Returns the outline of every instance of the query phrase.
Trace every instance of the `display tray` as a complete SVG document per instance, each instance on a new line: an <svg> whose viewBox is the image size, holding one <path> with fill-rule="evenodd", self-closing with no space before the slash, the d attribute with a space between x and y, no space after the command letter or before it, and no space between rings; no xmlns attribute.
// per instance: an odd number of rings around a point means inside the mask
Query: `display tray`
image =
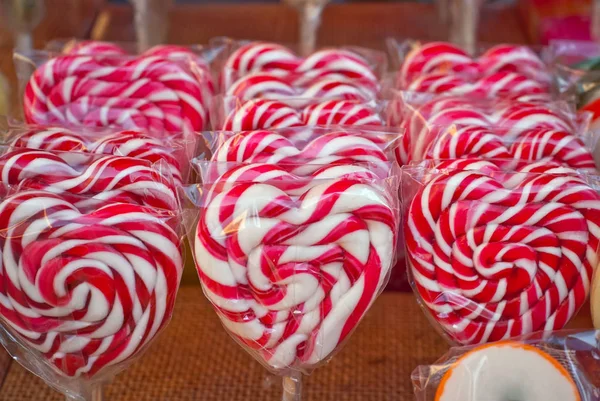
<svg viewBox="0 0 600 401"><path fill-rule="evenodd" d="M280 379L270 375L226 334L199 286L184 286L180 290L173 320L144 356L106 387L106 399L112 401L259 401L279 400L281 396ZM448 346L432 327L418 306L412 294L384 293L377 300L346 346L330 362L305 379L304 401L410 401L414 399L410 375L419 364L431 363L448 350ZM56 401L65 399L13 361L8 368L0 392L0 401ZM589 307L585 308L567 327L574 328L590 328Z"/></svg>

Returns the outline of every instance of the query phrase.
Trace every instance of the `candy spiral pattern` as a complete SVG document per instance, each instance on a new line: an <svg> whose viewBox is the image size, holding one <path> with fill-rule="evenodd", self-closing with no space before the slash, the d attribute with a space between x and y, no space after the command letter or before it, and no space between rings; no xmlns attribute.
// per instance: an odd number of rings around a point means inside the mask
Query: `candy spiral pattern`
<svg viewBox="0 0 600 401"><path fill-rule="evenodd" d="M164 142L176 142L181 136L173 136L166 141L157 139L137 131L124 131L111 133L93 132L88 132L84 135L76 132L56 127L32 127L27 130L15 135L10 143L11 147L53 151L82 152L87 153L131 157L147 161L153 164L159 163L158 168L162 167L160 163L165 163L166 167L176 184L183 184L182 173L178 159L174 153L175 147L180 145L169 146Z"/></svg>
<svg viewBox="0 0 600 401"><path fill-rule="evenodd" d="M398 86L400 88L416 92L423 92L439 94L466 95L470 97L484 98L507 97L522 97L536 95L547 95L550 89L547 84L520 74L512 72L498 72L477 79L446 73L425 74L420 76L404 87Z"/></svg>
<svg viewBox="0 0 600 401"><path fill-rule="evenodd" d="M378 88L369 82L345 80L334 78L317 79L310 82L299 82L300 79L304 81L304 77L281 77L272 73L259 72L247 75L241 78L229 87L226 94L245 101L259 98L276 100L302 107L309 105L315 99L326 99L351 100L367 102L376 98Z"/></svg>
<svg viewBox="0 0 600 401"><path fill-rule="evenodd" d="M259 99L244 102L229 112L223 125L223 130L236 131L246 131L264 129L273 129L303 126L331 126L338 125L361 126L381 126L384 122L373 106L359 102L343 100L329 100L311 104L300 111L284 103L274 100Z"/></svg>
<svg viewBox="0 0 600 401"><path fill-rule="evenodd" d="M451 96L431 99L420 106L396 106L400 115L405 114L400 120L405 133L396 149L398 163L404 164L420 160L427 156L426 148L438 139L441 131L450 126L463 127L481 127L492 131L499 136L507 147L514 142L518 142L520 137L529 131L543 129L561 131L571 133L577 131L577 125L573 116L555 106L529 102L496 101L490 102L469 102L457 97ZM578 140L584 152L585 146Z"/></svg>
<svg viewBox="0 0 600 401"><path fill-rule="evenodd" d="M224 88L229 89L235 81L251 73L260 72L271 72L280 76L291 75L295 76L295 83L301 87L305 86L307 81L313 81L317 79L332 78L340 80L358 80L362 82L367 82L369 86L377 86L378 80L367 60L357 53L348 50L338 49L329 49L318 51L306 58L297 57L290 49L277 44L260 42L253 42L242 46L232 53L226 61L223 68L224 74Z"/></svg>
<svg viewBox="0 0 600 401"><path fill-rule="evenodd" d="M549 82L549 75L547 68L538 56L528 47L502 44L491 48L485 52L478 58L474 59L463 50L450 43L440 42L433 42L422 45L416 46L405 58L400 69L398 80L399 88L407 88L420 78L427 76L436 77L443 82L444 75L449 81L456 76L461 76L466 80L453 85L461 86L467 83L498 74L497 77L519 76L523 80L529 80L531 85L534 81ZM490 85L490 81L486 84L480 83L481 86Z"/></svg>
<svg viewBox="0 0 600 401"><path fill-rule="evenodd" d="M295 132L261 130L240 132L226 140L217 150L214 154L212 160L217 171L212 174L223 175L229 167L242 163L259 163L276 165L292 174L305 176L311 174L325 166L340 165L360 165L368 167L373 172L375 177L385 178L389 173L389 160L384 150L387 138L375 135L353 133L341 131L315 132L308 143L296 143L295 138Z"/></svg>
<svg viewBox="0 0 600 401"><path fill-rule="evenodd" d="M576 169L596 171L596 167L593 156L581 139L567 132L544 129L536 129L523 131L521 135L511 141L507 141L506 137L486 128L470 126L452 127L441 129L435 139L425 146L423 153L417 160L430 159L438 160L471 157L479 157L485 159L512 159L529 162L550 161Z"/></svg>
<svg viewBox="0 0 600 401"><path fill-rule="evenodd" d="M155 56L191 65L191 72L197 78L199 83L205 87L206 95L214 95L214 84L210 72L210 68L207 62L201 55L187 47L174 45L157 45L143 52L140 56L145 57ZM70 43L63 48L63 53L73 55L82 55L97 56L101 55L114 56L126 56L130 54L120 46L110 42L98 41L77 41L74 43Z"/></svg>
<svg viewBox="0 0 600 401"><path fill-rule="evenodd" d="M309 177L297 177L275 165L247 164L230 170L215 183L202 209L196 234L194 250L199 274L205 293L217 311L225 328L241 342L255 351L261 361L276 369L299 368L313 365L328 357L356 326L384 284L391 265L395 241L395 213L391 202L392 194L372 184L346 166L327 166L327 170Z"/></svg>
<svg viewBox="0 0 600 401"><path fill-rule="evenodd" d="M179 239L172 227L174 217L170 212L128 204L107 204L90 212L82 211L59 195L41 191L25 191L6 197L0 204L0 222L6 229L0 240L3 257L0 266L0 316L24 344L40 352L46 360L65 375L76 377L99 377L106 368L125 363L136 355L154 338L170 319L183 266Z"/></svg>
<svg viewBox="0 0 600 401"><path fill-rule="evenodd" d="M178 205L177 197L173 181L165 178L146 161L134 158L108 155L90 155L86 160L81 157L86 155L23 149L17 149L0 156L0 175L2 184L6 186L35 189L59 194L72 195L69 199L73 203L82 198L82 202L87 203L90 196L100 199L130 203L172 210L176 210Z"/></svg>
<svg viewBox="0 0 600 401"><path fill-rule="evenodd" d="M562 328L585 301L588 294L591 274L599 263L598 253L600 242L600 196L573 171L568 174L506 174L495 176L477 171L451 171L436 176L419 189L406 214L405 234L407 255L416 290L430 314L452 340L461 344L475 344L500 340L541 330L550 331Z"/></svg>
<svg viewBox="0 0 600 401"><path fill-rule="evenodd" d="M28 123L102 127L109 126L127 129L137 129L156 133L173 132L194 132L202 130L207 121L207 101L204 97L203 87L189 69L180 63L156 56L130 57L96 57L81 55L64 55L52 59L38 67L30 79L25 90L24 99L25 117Z"/></svg>

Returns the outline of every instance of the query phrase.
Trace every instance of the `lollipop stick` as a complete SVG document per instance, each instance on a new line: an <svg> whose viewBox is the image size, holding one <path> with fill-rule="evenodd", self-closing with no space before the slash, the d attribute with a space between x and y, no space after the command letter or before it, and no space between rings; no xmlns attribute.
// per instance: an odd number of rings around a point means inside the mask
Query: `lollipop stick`
<svg viewBox="0 0 600 401"><path fill-rule="evenodd" d="M283 377L283 396L282 401L300 401L302 396L302 374L297 371L293 371L290 375Z"/></svg>
<svg viewBox="0 0 600 401"><path fill-rule="evenodd" d="M95 385L90 389L81 394L66 394L66 401L104 401L103 393L103 389L102 385Z"/></svg>
<svg viewBox="0 0 600 401"><path fill-rule="evenodd" d="M168 10L171 0L131 0L135 8L135 18L136 32L138 44L138 50L142 52L153 46L165 42L168 30Z"/></svg>
<svg viewBox="0 0 600 401"><path fill-rule="evenodd" d="M591 31L593 39L597 42L600 41L600 0L594 0L592 8L592 19L591 17L592 24L591 28L592 32Z"/></svg>
<svg viewBox="0 0 600 401"><path fill-rule="evenodd" d="M480 10L480 0L448 0L451 2L450 7L450 41L462 47L469 52L473 54L476 49L477 30Z"/></svg>
<svg viewBox="0 0 600 401"><path fill-rule="evenodd" d="M315 51L317 40L317 34L321 21L321 17L324 7L328 0L285 0L291 5L298 9L299 17L300 33L299 50L302 55L306 56Z"/></svg>

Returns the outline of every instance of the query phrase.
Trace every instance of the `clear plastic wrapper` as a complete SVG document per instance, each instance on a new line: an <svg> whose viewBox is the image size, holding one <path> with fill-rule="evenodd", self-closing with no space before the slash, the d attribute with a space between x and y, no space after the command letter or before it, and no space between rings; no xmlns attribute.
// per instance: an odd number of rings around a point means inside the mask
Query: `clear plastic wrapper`
<svg viewBox="0 0 600 401"><path fill-rule="evenodd" d="M600 349L598 345L600 334L596 331L559 331L547 335L537 334L528 335L515 340L487 344L482 346L453 348L432 365L419 367L411 374L417 401L447 401L451 400L478 401L484 399L515 399L533 401L589 401L596 400L600 391L598 376Z"/></svg>
<svg viewBox="0 0 600 401"><path fill-rule="evenodd" d="M211 100L203 70L199 68L195 56L172 56L181 50L157 49L155 54L146 54L138 56L117 54L110 51L93 51L92 55L86 53L85 48L106 45L92 42L78 48L81 53L57 54L40 50L27 55L15 54L15 63L22 90L25 122L38 124L70 126L109 127L144 130L156 134L178 132L190 133L200 131L207 125Z"/></svg>
<svg viewBox="0 0 600 401"><path fill-rule="evenodd" d="M400 165L426 158L458 158L469 154L495 158L525 156L530 160L537 160L551 156L567 160L578 154L566 154L567 147L563 149L564 144L557 141L559 135L563 139L568 138L577 143L579 151L590 153L595 147L598 141L595 133L588 130L591 115L587 113L577 113L570 103L563 101L543 102L535 101L519 102L502 99L465 100L461 97L453 96L436 97L408 92L397 92L388 111L389 118L405 129L398 151L397 158ZM576 168L582 168L578 165L572 166ZM469 135L457 135L464 133Z"/></svg>
<svg viewBox="0 0 600 401"><path fill-rule="evenodd" d="M24 190L39 190L59 194L77 207L85 207L78 202L89 202L94 204L100 201L127 203L174 211L180 209L175 182L170 172L170 167L163 160L153 163L139 158L68 151L42 150L6 147L0 147L0 185L8 186Z"/></svg>
<svg viewBox="0 0 600 401"><path fill-rule="evenodd" d="M211 122L214 129L237 131L264 129L277 129L302 126L352 126L379 127L389 124L387 114L389 106L389 102L381 101L339 100L335 99L305 98L259 99L244 101L237 97L225 96L216 96L211 113Z"/></svg>
<svg viewBox="0 0 600 401"><path fill-rule="evenodd" d="M235 163L267 163L276 165L297 176L309 176L334 165L344 165L349 164L368 168L370 177L382 179L389 175L392 167L395 147L397 147L398 137L396 130L367 130L359 128L347 127L330 129L318 127L298 127L289 129L250 131L243 132L217 131L204 133L194 164L200 161L212 160L211 168L198 172L202 181L213 181ZM407 283L405 276L405 267L391 270L390 284L385 288L391 290L411 290L406 286L402 287L402 283ZM403 246L398 246L396 255L399 260L403 261Z"/></svg>
<svg viewBox="0 0 600 401"><path fill-rule="evenodd" d="M249 74L266 73L286 80L293 90L301 90L321 79L326 79L347 82L356 82L370 90L376 90L379 82L387 70L387 59L385 54L374 50L356 47L348 47L324 49L319 50L305 57L301 57L291 48L279 44L264 42L238 41L227 38L215 38L209 43L213 50L218 53L214 65L221 75L221 92L226 93L240 79Z"/></svg>
<svg viewBox="0 0 600 401"><path fill-rule="evenodd" d="M475 58L453 44L442 42L421 43L417 41L407 41L399 43L391 39L388 44L398 69L395 86L399 89L421 92L467 95L471 97L515 97L537 95L550 95L551 72L535 51L525 46L502 44L491 47Z"/></svg>
<svg viewBox="0 0 600 401"><path fill-rule="evenodd" d="M541 331L546 333L563 328L588 298L593 273L599 264L600 238L597 228L600 223L600 180L598 176L587 174L550 162L526 163L505 160L499 163L477 159L442 161L426 161L422 166L403 167L402 184L404 239L411 283L420 303L436 329L451 343L471 345L502 340Z"/></svg>
<svg viewBox="0 0 600 401"><path fill-rule="evenodd" d="M182 46L169 44L165 45L156 45L139 52L135 43L127 42L115 42L81 40L73 38L71 39L55 40L51 41L46 45L45 49L50 52L58 54L84 55L97 56L101 55L142 56L157 56L166 58L181 63L187 64L199 83L203 85L204 98L210 99L215 93L214 83L211 74L210 63L214 57L212 52L208 49L199 45Z"/></svg>
<svg viewBox="0 0 600 401"><path fill-rule="evenodd" d="M575 97L578 109L593 113L592 129L599 130L600 104L597 100L600 96L600 44L576 41L566 41L562 40L550 42L547 58L553 64L557 89L561 92Z"/></svg>
<svg viewBox="0 0 600 401"><path fill-rule="evenodd" d="M1 140L4 145L15 148L26 148L34 150L42 150L68 152L78 152L102 155L108 155L132 157L147 161L152 164L161 163L169 169L168 173L173 177L176 185L181 185L186 182L189 176L189 160L196 147L197 135L174 134L161 135L160 139L148 134L137 131L121 131L103 128L89 128L83 127L68 129L55 126L27 125L5 121L0 118L0 130Z"/></svg>
<svg viewBox="0 0 600 401"><path fill-rule="evenodd" d="M30 189L25 186L2 186L0 205L1 234L0 241L3 257L0 279L0 341L15 360L71 400L102 401L102 386L139 357L170 320L183 267L181 217L179 210L170 210L123 202L119 199L103 199L51 190Z"/></svg>
<svg viewBox="0 0 600 401"><path fill-rule="evenodd" d="M199 211L199 218L193 234L193 248L198 271L204 292L215 308L227 332L268 369L285 377L284 386L294 384L283 399L299 400L299 381L302 373L309 373L331 357L352 332L386 284L394 260L397 236L398 210L398 177L392 173L382 178L374 174L369 163L320 165L309 174L297 175L289 172L306 166L306 162L301 165L230 163L215 168L214 162L197 161L202 177L210 177L214 169L227 171L212 182L207 180L188 189L188 198Z"/></svg>
<svg viewBox="0 0 600 401"><path fill-rule="evenodd" d="M204 132L196 153L196 161L214 160L214 166L228 168L227 163L264 163L295 167L291 172L302 175L306 172L313 173L308 166L317 166L368 163L375 168L373 172L382 177L388 174L398 140L397 131L383 128L377 129L363 129L359 127L337 127L333 128L315 127L292 127L287 129L243 131L238 132L228 131L220 131ZM215 170L217 176L223 174L224 170ZM217 177L212 174L209 179L213 180ZM307 166L303 169L304 162Z"/></svg>
<svg viewBox="0 0 600 401"><path fill-rule="evenodd" d="M572 134L567 131L548 128L519 129L515 135L511 135L514 131L507 129L490 128L471 126L450 125L452 126L429 126L425 135L419 136L417 141L412 142L412 152L406 155L402 152L396 152L398 161L407 156L411 163L429 159L456 159L476 157L486 160L493 158L516 160L524 162L554 162L575 169L593 173L597 171L597 166L594 160L593 151L598 141L597 135L590 135L587 139ZM403 149L406 142L402 140L402 145L395 149Z"/></svg>

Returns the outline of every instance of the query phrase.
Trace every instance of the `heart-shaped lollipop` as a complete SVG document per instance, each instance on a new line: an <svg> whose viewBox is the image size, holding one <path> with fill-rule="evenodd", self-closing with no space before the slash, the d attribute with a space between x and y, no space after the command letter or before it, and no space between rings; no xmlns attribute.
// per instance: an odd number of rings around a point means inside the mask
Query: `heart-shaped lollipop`
<svg viewBox="0 0 600 401"><path fill-rule="evenodd" d="M295 176L275 165L246 164L228 171L212 185L203 205L196 233L194 249L198 272L206 295L212 303L225 327L240 342L256 351L258 359L274 369L299 369L312 366L328 357L356 326L385 283L392 261L396 236L395 226L396 218L392 200L397 194L373 181L372 177L364 179L367 169L360 172L348 166L330 166L310 176Z"/></svg>
<svg viewBox="0 0 600 401"><path fill-rule="evenodd" d="M95 377L110 367L126 362L137 355L158 333L170 319L183 266L179 239L173 228L177 223L172 212L135 205L119 203L105 204L90 211L82 211L60 195L41 191L25 191L6 197L0 204L0 225L4 227L0 242L3 257L0 268L0 316L23 345L40 353L44 361L68 376Z"/></svg>

